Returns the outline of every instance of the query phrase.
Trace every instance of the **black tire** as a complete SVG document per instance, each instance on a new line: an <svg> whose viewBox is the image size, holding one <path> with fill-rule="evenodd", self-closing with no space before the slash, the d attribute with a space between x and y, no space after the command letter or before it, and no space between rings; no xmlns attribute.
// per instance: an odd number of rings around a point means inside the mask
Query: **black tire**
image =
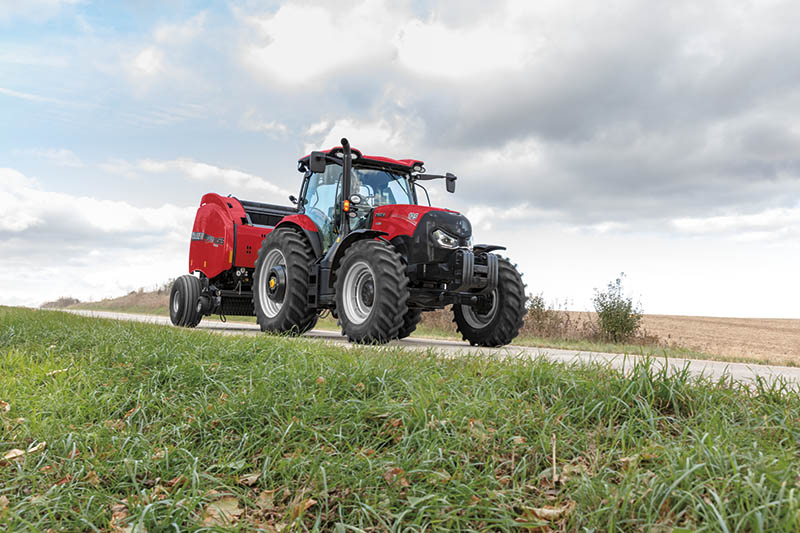
<svg viewBox="0 0 800 533"><path fill-rule="evenodd" d="M525 306L525 288L520 275L514 265L504 258L498 258L498 286L488 304L492 306L485 312L481 309L466 305L453 305L454 321L463 339L473 345L489 347L496 347L508 344L517 336L522 325L526 311Z"/></svg>
<svg viewBox="0 0 800 533"><path fill-rule="evenodd" d="M311 246L300 232L292 228L281 228L271 231L262 242L255 265L253 280L253 297L254 311L261 331L282 334L299 335L313 328L317 321L317 311L307 306L310 273L314 258ZM286 281L283 296L280 302L270 299L268 295L269 272L274 264L285 266L285 277Z"/></svg>
<svg viewBox="0 0 800 533"><path fill-rule="evenodd" d="M336 271L335 287L336 291L336 308L343 334L352 342L376 344L383 344L397 337L408 311L407 303L409 297L408 282L401 256L389 245L382 241L369 239L356 242L347 249Z"/></svg>
<svg viewBox="0 0 800 533"><path fill-rule="evenodd" d="M397 339L404 339L413 333L421 319L422 310L417 308L409 308L403 319L403 324L398 332Z"/></svg>
<svg viewBox="0 0 800 533"><path fill-rule="evenodd" d="M172 286L170 293L170 318L172 323L177 326L193 328L197 326L202 319L202 315L197 308L201 290L201 284L199 279L191 275L183 275L176 279Z"/></svg>

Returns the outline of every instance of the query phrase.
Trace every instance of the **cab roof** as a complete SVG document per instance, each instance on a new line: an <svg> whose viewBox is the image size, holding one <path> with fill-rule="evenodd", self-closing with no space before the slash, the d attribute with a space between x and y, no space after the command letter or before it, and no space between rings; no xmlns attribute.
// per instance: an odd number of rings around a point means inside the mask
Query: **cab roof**
<svg viewBox="0 0 800 533"><path fill-rule="evenodd" d="M415 166L423 166L425 162L414 159L395 159L382 156L363 155L357 148L351 148L351 152L353 156L353 163L357 165L359 162L364 163L372 163L381 166L386 166L393 167L405 170L411 170ZM334 156L341 156L343 149L340 145L326 150L322 150L323 153ZM297 163L307 164L311 154L307 155L299 159Z"/></svg>

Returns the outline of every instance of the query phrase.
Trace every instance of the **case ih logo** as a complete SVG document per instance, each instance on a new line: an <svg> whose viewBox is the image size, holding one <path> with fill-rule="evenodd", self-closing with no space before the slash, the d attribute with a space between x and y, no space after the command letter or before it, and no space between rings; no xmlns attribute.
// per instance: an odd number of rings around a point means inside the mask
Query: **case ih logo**
<svg viewBox="0 0 800 533"><path fill-rule="evenodd" d="M408 219L413 221L417 219L419 214L415 212L410 212L408 215Z"/></svg>
<svg viewBox="0 0 800 533"><path fill-rule="evenodd" d="M192 232L191 241L204 241L214 245L216 248L224 243L224 238L216 238L211 235L206 234L202 232Z"/></svg>

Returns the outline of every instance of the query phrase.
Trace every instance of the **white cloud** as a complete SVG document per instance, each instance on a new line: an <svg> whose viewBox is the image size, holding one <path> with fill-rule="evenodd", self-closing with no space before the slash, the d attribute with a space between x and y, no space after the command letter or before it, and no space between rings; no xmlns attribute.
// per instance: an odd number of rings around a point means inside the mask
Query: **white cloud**
<svg viewBox="0 0 800 533"><path fill-rule="evenodd" d="M133 163L122 159L111 159L99 166L106 171L130 177L135 177L141 173L156 174L176 174L189 179L223 185L236 189L246 189L260 191L264 191L284 197L291 193L261 177L239 170L221 167L187 158L167 160L142 159Z"/></svg>
<svg viewBox="0 0 800 533"><path fill-rule="evenodd" d="M59 149L32 148L31 149L15 150L14 153L22 155L26 155L49 160L60 166L78 168L85 166L80 158L71 150L63 148Z"/></svg>
<svg viewBox="0 0 800 533"><path fill-rule="evenodd" d="M800 207L793 208L773 208L750 214L743 214L737 213L706 217L685 217L672 220L671 226L680 232L693 235L726 235L740 241L768 241L785 240L789 242L795 242L800 235Z"/></svg>
<svg viewBox="0 0 800 533"><path fill-rule="evenodd" d="M296 3L285 4L273 13L262 15L246 15L239 11L239 17L250 31L242 41L239 55L244 65L267 81L290 85L307 85L336 73L353 72L358 69L387 67L396 68L424 77L452 81L491 75L501 72L522 72L545 43L545 38L530 33L530 27L519 23L517 11L497 8L489 17L479 17L467 24L451 25L435 12L429 19L422 20L400 3L392 3L381 0L362 0L349 3L345 9L333 4L312 5Z"/></svg>
<svg viewBox="0 0 800 533"><path fill-rule="evenodd" d="M239 15L251 31L241 44L240 56L245 66L268 80L290 85L303 85L346 67L352 67L377 59L391 60L394 52L388 38L396 31L396 21L391 14L394 10L389 8L384 0L367 0L343 9L309 5L285 4L275 12L263 16Z"/></svg>
<svg viewBox="0 0 800 533"><path fill-rule="evenodd" d="M464 210L464 214L470 221L473 227L482 231L492 230L497 226L518 226L524 222L529 222L534 220L540 223L552 222L559 218L559 214L555 211L540 209L530 206L526 201L508 208L504 209L482 205L474 205L469 207Z"/></svg>
<svg viewBox="0 0 800 533"><path fill-rule="evenodd" d="M519 71L525 68L529 56L535 51L537 38L522 32L512 26L509 18L484 20L479 25L470 27L451 27L436 19L427 21L411 20L401 30L394 41L400 63L410 71L423 76L454 79L473 78L499 71Z"/></svg>
<svg viewBox="0 0 800 533"><path fill-rule="evenodd" d="M272 133L276 136L281 137L287 135L288 129L286 125L276 120L270 120L260 117L255 110L250 110L241 117L240 126L244 129L250 131L256 131Z"/></svg>
<svg viewBox="0 0 800 533"><path fill-rule="evenodd" d="M106 172L113 174L120 175L130 178L138 177L137 166L123 159L115 158L109 158L106 162L99 164L98 167Z"/></svg>
<svg viewBox="0 0 800 533"><path fill-rule="evenodd" d="M84 299L119 295L142 286L153 286L185 272L189 238L196 208L167 204L153 208L142 208L129 203L48 191L35 180L14 169L0 167L0 203L5 207L0 212L0 271L13 275L14 283L6 286L0 299L3 304L36 306L45 301L68 295Z"/></svg>
<svg viewBox="0 0 800 533"><path fill-rule="evenodd" d="M309 126L305 132L306 135L315 135L324 132L328 130L330 126L330 122L326 120L322 120Z"/></svg>
<svg viewBox="0 0 800 533"><path fill-rule="evenodd" d="M380 155L397 158L413 157L412 150L424 136L425 128L423 121L408 114L395 113L366 120L357 120L345 118L334 121L330 126L320 124L312 126L316 130L316 134L326 132L320 142L308 142L305 147L307 151L323 148L327 149L334 146L339 146L342 137L347 137L353 146L362 151L366 155Z"/></svg>
<svg viewBox="0 0 800 533"><path fill-rule="evenodd" d="M153 35L156 42L160 43L177 44L184 45L189 43L199 36L205 28L207 17L207 12L201 12L187 20L179 23L162 23L156 26Z"/></svg>
<svg viewBox="0 0 800 533"><path fill-rule="evenodd" d="M158 208L140 208L124 202L104 200L85 196L77 196L44 190L36 181L11 168L0 168L0 204L6 206L0 214L0 231L16 233L38 228L49 231L72 231L77 233L112 234L172 233L177 228L190 228L195 209L190 207L182 208L167 204Z"/></svg>
<svg viewBox="0 0 800 533"><path fill-rule="evenodd" d="M157 47L153 46L148 46L136 54L133 58L130 64L130 73L136 77L152 77L165 71L165 56L163 51Z"/></svg>
<svg viewBox="0 0 800 533"><path fill-rule="evenodd" d="M35 102L52 103L63 105L70 104L59 99L14 90L6 88L0 87L0 94L16 98Z"/></svg>

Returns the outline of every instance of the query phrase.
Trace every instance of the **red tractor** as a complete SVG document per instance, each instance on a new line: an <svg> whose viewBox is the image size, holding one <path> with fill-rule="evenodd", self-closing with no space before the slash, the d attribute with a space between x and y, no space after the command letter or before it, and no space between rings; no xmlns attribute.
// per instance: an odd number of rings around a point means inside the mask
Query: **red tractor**
<svg viewBox="0 0 800 533"><path fill-rule="evenodd" d="M299 335L311 329L325 310L337 318L344 334L355 343L383 343L412 334L424 311L438 309L452 304L455 322L462 337L473 345L498 346L508 344L517 336L525 313L525 289L515 265L493 253L505 247L473 243L471 223L456 211L419 205L417 191L428 193L420 181L444 179L448 192L455 192L456 175L427 175L421 160L366 156L342 139L341 146L322 152L313 152L298 161L298 170L304 174L299 199L289 196L295 207L282 207L211 194L203 196L192 230L189 273L176 279L170 294L170 317L175 326L195 327L208 314L256 316L262 331Z"/></svg>

